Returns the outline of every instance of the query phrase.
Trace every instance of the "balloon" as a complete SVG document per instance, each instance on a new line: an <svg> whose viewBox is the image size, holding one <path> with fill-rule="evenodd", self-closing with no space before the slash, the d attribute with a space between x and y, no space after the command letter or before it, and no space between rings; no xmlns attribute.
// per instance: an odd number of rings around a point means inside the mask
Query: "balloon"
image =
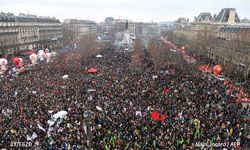
<svg viewBox="0 0 250 150"><path fill-rule="evenodd" d="M17 57L16 57L12 59L12 61L17 67L19 65L20 59Z"/></svg>
<svg viewBox="0 0 250 150"><path fill-rule="evenodd" d="M12 59L12 61L16 66L21 67L23 66L23 59L21 58L16 57Z"/></svg>
<svg viewBox="0 0 250 150"><path fill-rule="evenodd" d="M36 64L37 60L37 55L33 53L33 55L32 53L29 57L32 63L32 64Z"/></svg>
<svg viewBox="0 0 250 150"><path fill-rule="evenodd" d="M50 58L51 57L51 53L46 53L45 56L46 58Z"/></svg>
<svg viewBox="0 0 250 150"><path fill-rule="evenodd" d="M0 61L0 65L7 65L8 63L7 59L3 58L1 58Z"/></svg>
<svg viewBox="0 0 250 150"><path fill-rule="evenodd" d="M36 59L37 59L37 55L33 53L34 54L32 54L28 57L33 60Z"/></svg>
<svg viewBox="0 0 250 150"><path fill-rule="evenodd" d="M47 53L46 52L45 57L47 61L47 63L49 63L52 55L51 53Z"/></svg>
<svg viewBox="0 0 250 150"><path fill-rule="evenodd" d="M6 66L8 63L7 59L3 58L1 58L0 61L0 70L4 70L3 71L7 70Z"/></svg>
<svg viewBox="0 0 250 150"><path fill-rule="evenodd" d="M45 56L45 52L44 54L43 50L39 50L37 55L39 60L42 61L44 61Z"/></svg>
<svg viewBox="0 0 250 150"><path fill-rule="evenodd" d="M49 53L49 50L47 49L44 50L45 53Z"/></svg>
<svg viewBox="0 0 250 150"><path fill-rule="evenodd" d="M214 68L214 73L216 76L220 74L221 73L223 69L221 65L216 65Z"/></svg>
<svg viewBox="0 0 250 150"><path fill-rule="evenodd" d="M39 50L38 53L39 54L43 54L46 53L42 50Z"/></svg>
<svg viewBox="0 0 250 150"><path fill-rule="evenodd" d="M18 59L20 60L18 66L21 67L25 64L23 64L23 59L21 58Z"/></svg>

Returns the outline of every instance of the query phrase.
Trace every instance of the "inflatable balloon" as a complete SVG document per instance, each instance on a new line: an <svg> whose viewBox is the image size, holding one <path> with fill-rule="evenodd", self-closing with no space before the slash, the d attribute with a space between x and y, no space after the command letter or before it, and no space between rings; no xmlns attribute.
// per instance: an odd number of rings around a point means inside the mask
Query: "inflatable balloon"
<svg viewBox="0 0 250 150"><path fill-rule="evenodd" d="M16 66L21 67L23 66L23 59L21 58L16 57L12 59L12 61Z"/></svg>
<svg viewBox="0 0 250 150"><path fill-rule="evenodd" d="M23 64L23 59L21 58L18 59L20 60L18 66L21 67L25 64Z"/></svg>
<svg viewBox="0 0 250 150"><path fill-rule="evenodd" d="M45 54L43 50L39 50L37 55L38 59L38 60L43 61L44 61L45 58Z"/></svg>
<svg viewBox="0 0 250 150"><path fill-rule="evenodd" d="M32 53L29 57L33 65L37 63L37 55L33 53L33 55Z"/></svg>
<svg viewBox="0 0 250 150"><path fill-rule="evenodd" d="M0 61L0 70L5 71L7 70L7 67L6 67L8 63L7 59L3 58L1 58Z"/></svg>
<svg viewBox="0 0 250 150"><path fill-rule="evenodd" d="M221 73L223 69L221 65L216 65L214 68L214 73L216 76L220 74Z"/></svg>
<svg viewBox="0 0 250 150"><path fill-rule="evenodd" d="M46 53L42 50L39 50L38 53L39 54L43 54Z"/></svg>
<svg viewBox="0 0 250 150"><path fill-rule="evenodd" d="M45 53L46 57L51 57L51 53L46 53L46 55Z"/></svg>
<svg viewBox="0 0 250 150"><path fill-rule="evenodd" d="M45 53L49 53L49 50L47 49L44 50Z"/></svg>
<svg viewBox="0 0 250 150"><path fill-rule="evenodd" d="M12 62L17 66L19 66L20 59L17 57L16 57L12 59Z"/></svg>
<svg viewBox="0 0 250 150"><path fill-rule="evenodd" d="M51 53L47 53L46 52L45 57L47 61L47 63L49 63L51 58Z"/></svg>
<svg viewBox="0 0 250 150"><path fill-rule="evenodd" d="M0 65L7 65L8 63L7 59L3 58L1 58L0 61Z"/></svg>

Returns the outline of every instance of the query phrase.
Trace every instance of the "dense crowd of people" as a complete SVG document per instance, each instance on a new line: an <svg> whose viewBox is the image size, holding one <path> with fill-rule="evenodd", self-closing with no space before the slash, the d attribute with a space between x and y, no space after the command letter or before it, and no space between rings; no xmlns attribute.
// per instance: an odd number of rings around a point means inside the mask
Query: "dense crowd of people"
<svg viewBox="0 0 250 150"><path fill-rule="evenodd" d="M123 53L111 47L99 53L104 57L98 58L94 56L85 57L79 52L71 52L59 55L52 62L39 64L16 77L6 74L0 78L0 128L0 147L9 149L14 142L31 142L33 146L28 149L72 149L76 150L92 148L96 150L149 149L197 149L212 148L216 149L229 148L239 148L249 147L249 141L246 137L250 123L243 117L249 114L249 108L243 108L241 104L236 103L235 93L227 94L227 89L222 82L206 76L195 70L194 66L187 64L176 70L174 74L169 74L166 66L159 70L153 70L149 58L145 63L142 71L133 70L131 66L131 56L129 52ZM49 126L47 122L52 115L64 109L68 114L62 119L57 120L53 126ZM166 115L166 119L162 121L156 121L151 118L152 111ZM87 73L88 68L96 68L98 73ZM68 79L61 79L65 75L69 75Z"/></svg>

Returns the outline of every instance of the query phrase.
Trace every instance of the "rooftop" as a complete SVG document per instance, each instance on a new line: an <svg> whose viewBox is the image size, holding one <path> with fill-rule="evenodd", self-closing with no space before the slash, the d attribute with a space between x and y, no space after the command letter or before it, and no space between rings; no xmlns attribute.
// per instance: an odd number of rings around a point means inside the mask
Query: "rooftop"
<svg viewBox="0 0 250 150"><path fill-rule="evenodd" d="M240 19L237 13L235 8L223 8L220 12L215 18L215 22L226 23L227 23L231 20L229 19L233 19L233 23L239 23L240 21Z"/></svg>
<svg viewBox="0 0 250 150"><path fill-rule="evenodd" d="M47 22L56 23L60 23L60 21L54 17L53 18L41 16L38 16L29 14L25 14L21 13L17 16L16 16L12 13L2 13L4 12L0 13L0 22Z"/></svg>
<svg viewBox="0 0 250 150"><path fill-rule="evenodd" d="M196 21L199 22L213 22L214 18L212 17L211 13L207 12L203 12L198 15L200 16L198 16Z"/></svg>

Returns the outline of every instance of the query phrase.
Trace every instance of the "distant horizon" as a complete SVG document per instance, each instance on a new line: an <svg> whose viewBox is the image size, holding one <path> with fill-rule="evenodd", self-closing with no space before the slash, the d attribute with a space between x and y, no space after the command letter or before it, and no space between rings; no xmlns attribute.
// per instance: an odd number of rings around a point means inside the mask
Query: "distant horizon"
<svg viewBox="0 0 250 150"><path fill-rule="evenodd" d="M86 20L93 21L97 23L100 23L105 22L105 18L111 17L115 19L121 19L130 20L132 19L124 18L117 18L110 16L105 17L103 20L103 21L96 22L98 21L91 19L93 20L89 19L85 19L73 18L69 18L61 19L55 16L44 16L35 14L27 13L25 13L21 12L16 14L14 13L13 12L14 16L17 16L21 14L30 15L34 15L38 17L45 17L54 18L60 20L60 22L64 22L66 20L75 20L73 19L82 20ZM164 21L154 22L154 23L169 22L173 22L179 19L178 17L176 20L170 20ZM135 22L153 22L151 21L142 21L132 20ZM7 13L5 14L9 13L13 13L11 12L0 12L1 13ZM179 17L182 18L184 17Z"/></svg>
<svg viewBox="0 0 250 150"><path fill-rule="evenodd" d="M120 19L131 20L127 18L117 18L110 16L105 17L103 20L103 21L98 22L94 20L88 19L71 18L69 18L61 19L55 16L43 16L35 14L25 13L21 12L17 14L13 13L15 15L13 16L17 16L21 14L30 15L34 15L38 17L46 17L58 19L62 24L65 20L75 20L73 19L82 20L86 20L93 21L97 23L103 23L105 20L105 18L111 17L115 19ZM167 22L171 23L176 21L180 18L183 18L188 19L190 18L180 17L178 18L177 18L174 20L161 21L155 22L153 20L153 23L167 23ZM151 21L141 21L133 20L131 21L138 22L143 22L147 23ZM249 19L250 20L249 18L240 18L240 20L247 19ZM11 13L13 12L0 12L3 13ZM192 22L195 20L190 20L192 21L188 20L190 21L188 22ZM193 16L195 17L199 16L197 15L198 16ZM212 16L214 15L212 14L211 14Z"/></svg>
<svg viewBox="0 0 250 150"><path fill-rule="evenodd" d="M248 6L250 6L250 1L246 0L213 0L207 1L203 0L191 0L187 1L183 0L177 0L173 1L167 0L157 0L157 2L152 0L104 0L106 1L98 0L35 0L37 1L31 0L0 0L0 10L5 13L9 12L18 15L21 13L47 17L53 18L54 17L58 19L62 22L67 19L91 20L98 23L103 22L106 17L112 17L116 19L126 19L131 20L137 22L153 22L157 23L164 22L171 22L175 21L179 18L185 18L192 22L196 16L203 12L210 12L212 16L219 13L223 8L235 8L237 12L240 19L250 19L250 15Z"/></svg>

